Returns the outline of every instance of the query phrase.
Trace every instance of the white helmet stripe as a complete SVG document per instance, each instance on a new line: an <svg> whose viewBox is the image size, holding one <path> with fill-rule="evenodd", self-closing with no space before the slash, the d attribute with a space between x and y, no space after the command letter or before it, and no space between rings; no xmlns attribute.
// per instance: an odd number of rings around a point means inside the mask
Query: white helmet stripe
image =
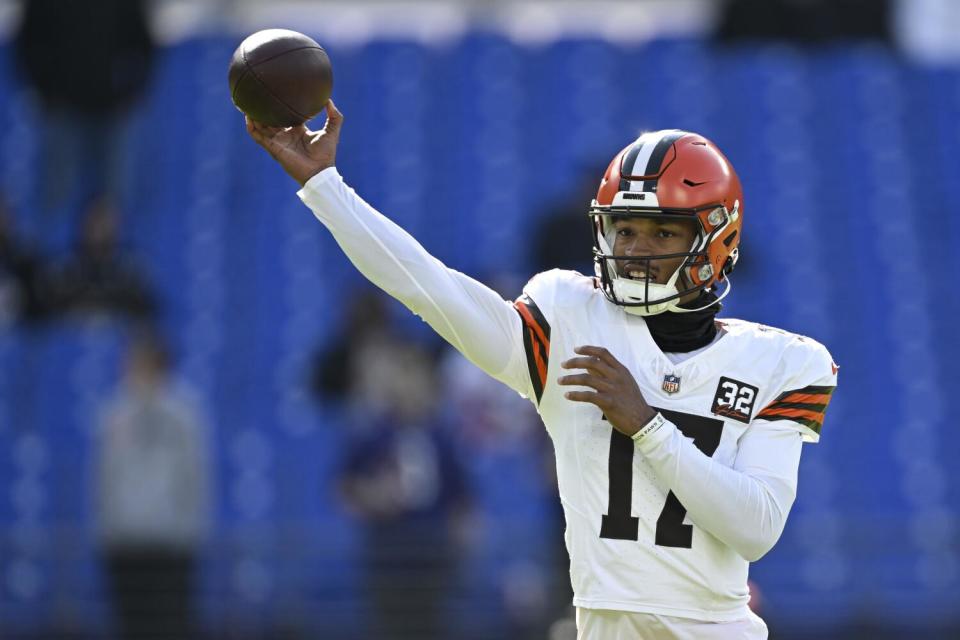
<svg viewBox="0 0 960 640"><path fill-rule="evenodd" d="M623 156L620 169L621 177L619 188L620 192L631 190L631 181L622 177L636 175L634 169L637 164L637 159L644 146L652 147L644 144L644 138L646 134L644 134L635 141L629 151ZM646 157L649 158L649 153Z"/></svg>
<svg viewBox="0 0 960 640"><path fill-rule="evenodd" d="M661 171L661 167L668 150L673 146L674 142L686 134L686 131L674 130L662 132L662 135L652 147L652 151L645 170L645 174L650 176L659 175ZM658 181L655 179L645 181L642 190L649 192L656 192Z"/></svg>
<svg viewBox="0 0 960 640"><path fill-rule="evenodd" d="M679 138L687 132L676 130L663 130L643 134L635 141L634 146L624 157L621 169L622 175L629 176L645 176L658 174L662 162L667 150ZM620 191L655 191L655 181L626 180L621 179Z"/></svg>
<svg viewBox="0 0 960 640"><path fill-rule="evenodd" d="M633 165L625 168L630 176L645 176L648 163L658 142L661 137L660 132L643 134L637 141L640 146L639 151L634 160ZM638 191L642 191L644 182L640 180L629 181L629 188L621 190Z"/></svg>

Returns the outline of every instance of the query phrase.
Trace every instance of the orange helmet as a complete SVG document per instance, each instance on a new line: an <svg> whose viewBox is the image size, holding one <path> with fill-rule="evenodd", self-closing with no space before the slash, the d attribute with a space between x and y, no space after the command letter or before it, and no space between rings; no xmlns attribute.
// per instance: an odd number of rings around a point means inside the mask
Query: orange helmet
<svg viewBox="0 0 960 640"><path fill-rule="evenodd" d="M693 292L715 290L721 282L727 284L720 299L729 292L729 275L738 260L742 221L742 187L732 165L713 143L697 134L679 130L663 130L643 134L614 157L608 167L589 211L594 227L594 258L596 274L608 299L637 315L654 315L670 310L680 312L696 310L678 307L681 298ZM695 220L697 224L696 238L688 253L637 257L613 255L614 237L613 220L624 217ZM650 268L640 280L618 274L617 260L657 260L679 258L686 258L666 284L651 283Z"/></svg>

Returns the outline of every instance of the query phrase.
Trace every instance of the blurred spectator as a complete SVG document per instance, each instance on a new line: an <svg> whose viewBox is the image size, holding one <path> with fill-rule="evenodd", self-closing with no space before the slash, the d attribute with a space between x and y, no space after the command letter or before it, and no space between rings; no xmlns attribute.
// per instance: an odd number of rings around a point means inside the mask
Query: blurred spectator
<svg viewBox="0 0 960 640"><path fill-rule="evenodd" d="M191 638L192 634L191 605L194 576L199 549L206 532L210 515L210 460L207 449L208 434L188 390L175 386L170 378L170 356L165 346L154 336L141 336L129 347L123 384L102 415L96 461L96 512L99 539L109 581L109 585L123 640Z"/></svg>
<svg viewBox="0 0 960 640"><path fill-rule="evenodd" d="M389 369L370 364L379 361L382 353L392 353L397 345L409 343L419 344L411 334L398 326L398 319L391 315L391 304L396 309L402 309L400 305L372 287L366 287L349 298L339 329L313 356L311 376L311 387L316 398L323 402L342 403L349 409L355 409L364 414L390 412L393 402L391 395L394 384L389 378ZM443 345L430 333L428 347ZM435 360L439 353L429 349L430 356Z"/></svg>
<svg viewBox="0 0 960 640"><path fill-rule="evenodd" d="M930 65L955 65L960 62L960 40L956 36L957 27L960 26L960 4L954 0L893 0L891 10L891 27L895 38L902 51L919 63Z"/></svg>
<svg viewBox="0 0 960 640"><path fill-rule="evenodd" d="M44 319L50 310L50 289L49 274L40 256L24 241L15 234L14 221L8 211L5 203L0 197L0 326L15 322L21 322L28 325L34 324Z"/></svg>
<svg viewBox="0 0 960 640"><path fill-rule="evenodd" d="M448 349L441 364L442 392L458 442L469 455L470 469L484 479L479 482L489 494L481 506L488 529L489 554L506 562L497 578L498 595L506 615L506 630L498 634L515 640L544 638L553 620L569 614L573 596L569 580L569 562L563 535L565 526L559 502L552 443L533 405L514 391L490 377L454 349Z"/></svg>
<svg viewBox="0 0 960 640"><path fill-rule="evenodd" d="M58 207L73 196L82 199L103 191L118 195L123 163L121 152L125 116L131 105L142 93L149 79L154 55L154 42L149 29L146 0L25 0L23 15L15 41L15 51L26 80L39 94L43 110L40 130L44 137L44 165L40 181L46 208Z"/></svg>
<svg viewBox="0 0 960 640"><path fill-rule="evenodd" d="M142 321L152 318L156 310L154 295L132 257L121 250L118 235L119 218L112 202L104 197L94 200L81 222L81 227L74 253L56 274L56 299L59 310L68 313L93 314L115 314Z"/></svg>
<svg viewBox="0 0 960 640"><path fill-rule="evenodd" d="M535 409L529 401L480 370L456 350L448 349L441 363L442 385L442 395L452 414L451 418L457 425L456 434L471 449L494 455L525 450L538 457L542 451L551 455L549 466L553 466L549 440L545 430Z"/></svg>
<svg viewBox="0 0 960 640"><path fill-rule="evenodd" d="M364 406L356 401L354 416L358 426L346 450L340 487L347 510L364 524L363 565L366 589L376 613L369 636L381 639L438 639L447 637L441 614L456 575L459 526L465 521L468 496L463 468L438 416L436 382L431 358L417 346L395 340L380 340L376 353L356 360L375 372L381 386L379 402Z"/></svg>
<svg viewBox="0 0 960 640"><path fill-rule="evenodd" d="M866 39L889 40L889 0L727 0L717 35L723 40L754 39L774 39L789 40L806 44L817 44L835 40Z"/></svg>
<svg viewBox="0 0 960 640"><path fill-rule="evenodd" d="M350 298L338 335L314 355L312 378L312 388L317 397L330 401L348 401L351 397L364 398L364 404L370 403L370 399L364 395L365 390L376 394L376 384L364 382L376 372L363 358L371 353L375 353L379 344L390 340L391 333L385 298L379 290L367 289Z"/></svg>
<svg viewBox="0 0 960 640"><path fill-rule="evenodd" d="M587 213L600 185L595 176L597 163L584 163L579 179L569 192L533 219L533 227L531 235L535 240L533 254L534 262L529 273L536 273L555 268L575 270L588 275L593 274L593 264L591 223Z"/></svg>

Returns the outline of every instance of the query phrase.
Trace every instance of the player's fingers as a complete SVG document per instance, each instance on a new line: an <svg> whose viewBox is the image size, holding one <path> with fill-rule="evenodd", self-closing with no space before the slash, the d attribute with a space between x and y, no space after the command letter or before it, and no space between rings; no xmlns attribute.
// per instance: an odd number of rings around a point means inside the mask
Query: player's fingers
<svg viewBox="0 0 960 640"><path fill-rule="evenodd" d="M623 366L606 348L589 345L575 347L574 351L579 354L593 356L599 358L599 359L615 369L619 369Z"/></svg>
<svg viewBox="0 0 960 640"><path fill-rule="evenodd" d="M249 116L245 116L245 125L248 133L254 140L260 144L262 144L263 136L256 122L252 120Z"/></svg>
<svg viewBox="0 0 960 640"><path fill-rule="evenodd" d="M595 372L600 375L607 377L614 373L613 369L608 364L595 357L590 356L586 357L579 357L571 358L565 361L561 362L561 367L567 369L573 369L580 368Z"/></svg>
<svg viewBox="0 0 960 640"><path fill-rule="evenodd" d="M310 131L305 124L302 124L297 126L291 127L289 130L292 136L296 138L302 138L311 136L314 132Z"/></svg>
<svg viewBox="0 0 960 640"><path fill-rule="evenodd" d="M248 128L251 136L270 156L276 159L283 150L283 146L274 139L263 134L263 132L254 128Z"/></svg>
<svg viewBox="0 0 960 640"><path fill-rule="evenodd" d="M608 382L602 377L591 374L571 374L573 375L560 376L557 380L560 385L569 386L585 386L590 387L599 391L604 390L608 390L610 386Z"/></svg>
<svg viewBox="0 0 960 640"><path fill-rule="evenodd" d="M253 131L257 133L262 136L267 136L266 126L259 122L253 119L246 115L246 119Z"/></svg>
<svg viewBox="0 0 960 640"><path fill-rule="evenodd" d="M326 106L327 114L327 120L324 129L327 132L332 135L338 135L342 125L344 117L337 107L332 99L329 99Z"/></svg>
<svg viewBox="0 0 960 640"><path fill-rule="evenodd" d="M257 134L255 138L258 143L267 151L269 155L275 159L279 159L287 150L284 144L276 138L265 135L262 132Z"/></svg>
<svg viewBox="0 0 960 640"><path fill-rule="evenodd" d="M574 348L574 352L582 355L586 355L599 358L605 350L601 347L594 346L590 345L582 345Z"/></svg>
<svg viewBox="0 0 960 640"><path fill-rule="evenodd" d="M302 144L309 144L316 141L320 135L320 132L312 131L304 124L291 127L285 130L285 137L288 141L288 146L292 146Z"/></svg>
<svg viewBox="0 0 960 640"><path fill-rule="evenodd" d="M564 393L564 397L567 399L578 402L585 402L600 406L601 402L601 395L598 393L587 391L568 391Z"/></svg>
<svg viewBox="0 0 960 640"><path fill-rule="evenodd" d="M247 130L257 143L266 149L273 155L282 150L282 146L277 139L277 134L284 130L279 127L269 127L253 120L246 116Z"/></svg>

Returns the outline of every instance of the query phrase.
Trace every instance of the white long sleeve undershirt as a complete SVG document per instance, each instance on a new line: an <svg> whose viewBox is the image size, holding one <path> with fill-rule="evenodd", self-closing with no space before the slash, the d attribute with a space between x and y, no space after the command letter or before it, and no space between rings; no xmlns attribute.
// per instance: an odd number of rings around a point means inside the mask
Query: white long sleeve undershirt
<svg viewBox="0 0 960 640"><path fill-rule="evenodd" d="M420 316L447 341L486 373L529 397L530 385L523 349L521 321L512 304L481 283L446 266L427 252L412 236L366 203L344 182L335 168L329 168L310 179L298 195L330 232L345 254L366 278ZM798 431L771 423L760 429L748 429L740 440L734 468L727 467L706 456L670 422L636 444L662 482L676 494L692 521L751 562L766 553L780 536L796 492L801 440Z"/></svg>
<svg viewBox="0 0 960 640"><path fill-rule="evenodd" d="M297 194L328 229L349 259L367 279L406 306L425 321L443 338L485 372L527 396L529 387L524 359L520 319L513 306L490 288L455 270L449 268L427 252L410 234L374 209L345 184L335 168L331 167L311 178Z"/></svg>
<svg viewBox="0 0 960 640"><path fill-rule="evenodd" d="M748 429L740 439L733 468L728 467L707 456L671 422L667 421L661 428L640 439L636 446L663 484L669 487L687 510L688 517L697 525L723 542L748 561L755 561L767 553L780 537L796 494L797 476L803 438L797 430L770 423L762 428Z"/></svg>

